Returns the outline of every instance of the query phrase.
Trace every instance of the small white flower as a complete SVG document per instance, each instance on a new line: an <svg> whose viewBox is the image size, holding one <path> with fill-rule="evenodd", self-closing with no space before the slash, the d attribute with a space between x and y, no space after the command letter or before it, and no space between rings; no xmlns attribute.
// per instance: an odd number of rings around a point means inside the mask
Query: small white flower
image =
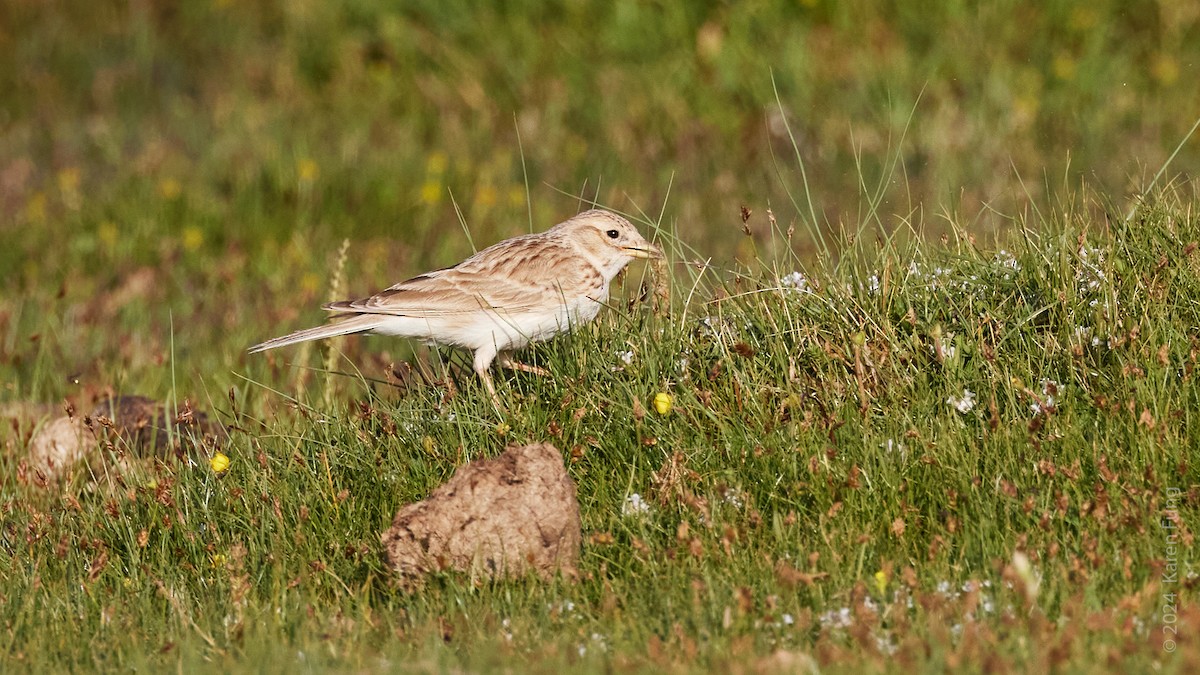
<svg viewBox="0 0 1200 675"><path fill-rule="evenodd" d="M553 604L547 604L547 610L551 612L557 612L560 616L565 617L569 615L574 615L576 606L574 602L570 600L566 600L559 603L556 608Z"/></svg>
<svg viewBox="0 0 1200 675"><path fill-rule="evenodd" d="M723 498L725 502L738 509L742 508L744 504L744 498L742 492L737 488L730 488L725 491Z"/></svg>
<svg viewBox="0 0 1200 675"><path fill-rule="evenodd" d="M614 365L609 369L613 372L620 372L624 371L625 367L631 365L634 358L634 352L630 350L624 351L617 351L615 355L619 361L619 365Z"/></svg>
<svg viewBox="0 0 1200 675"><path fill-rule="evenodd" d="M1097 264L1103 262L1105 258L1103 250L1085 244L1079 248L1079 254L1081 259L1086 262L1090 262L1095 261Z"/></svg>
<svg viewBox="0 0 1200 675"><path fill-rule="evenodd" d="M698 322L697 335L705 337L732 337L733 332L727 322L718 317L708 316L704 316Z"/></svg>
<svg viewBox="0 0 1200 675"><path fill-rule="evenodd" d="M785 613L781 616L783 624L789 626L793 625L795 621L793 616Z"/></svg>
<svg viewBox="0 0 1200 675"><path fill-rule="evenodd" d="M790 288L800 292L809 292L809 282L803 274L797 271L794 271L789 274L782 276L779 280L781 288Z"/></svg>
<svg viewBox="0 0 1200 675"><path fill-rule="evenodd" d="M844 607L837 610L826 611L817 618L823 627L834 629L846 628L853 623L853 616L849 607Z"/></svg>
<svg viewBox="0 0 1200 675"><path fill-rule="evenodd" d="M1021 268L1020 265L1013 254L1004 249L1002 249L996 253L993 259L993 262L998 265L1018 272Z"/></svg>
<svg viewBox="0 0 1200 675"><path fill-rule="evenodd" d="M867 289L869 294L874 295L878 293L880 289L880 281L877 274L872 274L867 281Z"/></svg>
<svg viewBox="0 0 1200 675"><path fill-rule="evenodd" d="M649 503L645 501L639 493L631 493L622 505L622 515L627 517L632 516L647 514L651 508Z"/></svg>
<svg viewBox="0 0 1200 675"><path fill-rule="evenodd" d="M956 354L956 347L954 343L954 333L950 333L940 338L936 345L931 344L927 347L931 355L937 356L939 346L943 357L947 361L952 360Z"/></svg>
<svg viewBox="0 0 1200 675"><path fill-rule="evenodd" d="M976 397L974 393L965 387L961 396L957 398L953 396L948 397L946 402L959 412L965 414L974 408L976 401Z"/></svg>

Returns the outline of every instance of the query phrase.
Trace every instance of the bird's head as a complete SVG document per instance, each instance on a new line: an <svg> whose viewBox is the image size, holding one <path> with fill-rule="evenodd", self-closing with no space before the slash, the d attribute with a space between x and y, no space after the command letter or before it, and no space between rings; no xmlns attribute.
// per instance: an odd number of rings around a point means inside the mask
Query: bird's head
<svg viewBox="0 0 1200 675"><path fill-rule="evenodd" d="M661 250L644 238L628 220L610 211L596 209L583 212L562 223L558 227L568 231L575 242L591 253L608 258L616 257L654 259L663 257Z"/></svg>

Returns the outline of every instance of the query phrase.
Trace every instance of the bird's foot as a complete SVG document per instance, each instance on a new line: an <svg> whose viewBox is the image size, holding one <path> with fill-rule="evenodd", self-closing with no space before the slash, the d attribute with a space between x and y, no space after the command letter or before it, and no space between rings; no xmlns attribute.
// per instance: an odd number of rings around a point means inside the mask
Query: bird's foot
<svg viewBox="0 0 1200 675"><path fill-rule="evenodd" d="M497 359L499 365L505 368L533 374L544 377L550 377L551 373L547 369L518 362L514 360L508 354L500 354Z"/></svg>

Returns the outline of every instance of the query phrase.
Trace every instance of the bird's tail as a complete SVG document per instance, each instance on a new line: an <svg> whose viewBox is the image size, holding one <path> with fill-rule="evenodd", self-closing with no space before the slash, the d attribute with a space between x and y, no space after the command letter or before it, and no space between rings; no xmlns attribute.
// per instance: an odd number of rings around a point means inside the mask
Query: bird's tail
<svg viewBox="0 0 1200 675"><path fill-rule="evenodd" d="M376 328L385 321L386 316L363 314L344 318L329 324L299 331L269 340L249 348L249 353L256 353L302 342L346 335L366 332Z"/></svg>

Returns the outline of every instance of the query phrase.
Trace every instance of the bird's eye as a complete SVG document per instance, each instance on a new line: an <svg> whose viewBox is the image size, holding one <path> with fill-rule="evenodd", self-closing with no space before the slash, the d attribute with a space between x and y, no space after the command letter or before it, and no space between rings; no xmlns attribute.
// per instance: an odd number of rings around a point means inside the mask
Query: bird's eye
<svg viewBox="0 0 1200 675"><path fill-rule="evenodd" d="M607 236L612 239L616 239L619 235L619 231L615 229L611 229L606 232Z"/></svg>

